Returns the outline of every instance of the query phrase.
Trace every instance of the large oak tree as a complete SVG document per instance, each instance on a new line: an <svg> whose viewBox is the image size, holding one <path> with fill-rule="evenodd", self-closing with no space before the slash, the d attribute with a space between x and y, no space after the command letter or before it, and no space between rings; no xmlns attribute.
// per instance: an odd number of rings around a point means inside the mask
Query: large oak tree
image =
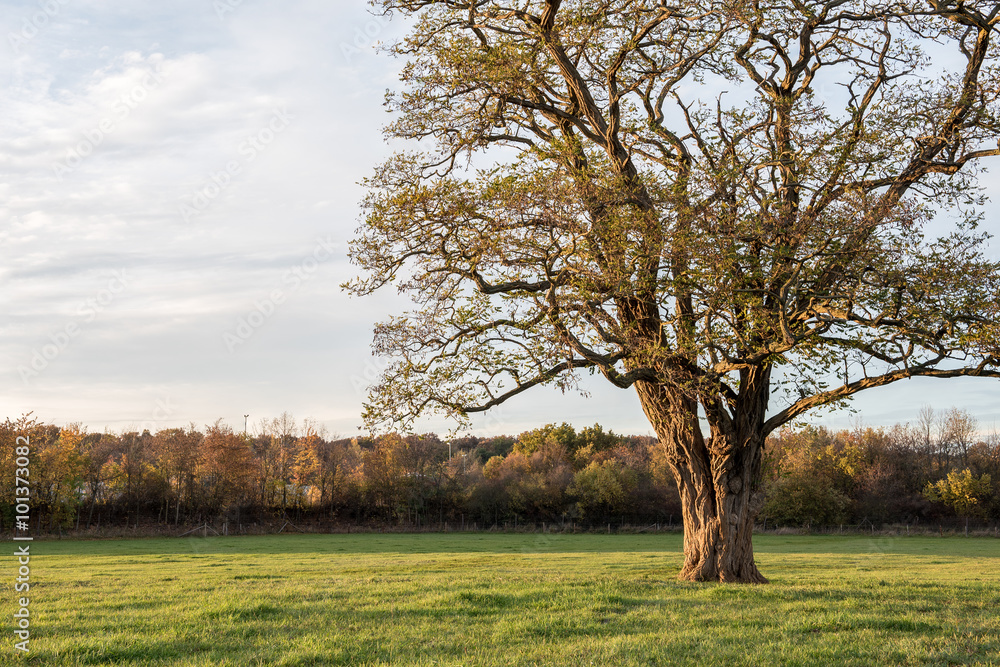
<svg viewBox="0 0 1000 667"><path fill-rule="evenodd" d="M398 152L370 178L365 220L351 254L364 273L348 287L364 295L392 282L415 299L415 309L376 327L375 350L395 359L372 390L366 413L370 425L396 428L438 411L463 420L538 385L574 386L581 373L598 373L618 387L634 389L669 459L684 506L685 554L681 579L764 583L752 556L752 527L761 499L759 472L766 435L811 409L910 377L1000 376L1000 265L985 258L976 176L982 159L998 155L998 3L896 0L692 0L674 5L652 0L379 0L381 10L410 18L408 35L389 49L406 60L402 92L390 96L392 138L416 141L417 152ZM931 239L926 227L944 222L949 233Z"/></svg>

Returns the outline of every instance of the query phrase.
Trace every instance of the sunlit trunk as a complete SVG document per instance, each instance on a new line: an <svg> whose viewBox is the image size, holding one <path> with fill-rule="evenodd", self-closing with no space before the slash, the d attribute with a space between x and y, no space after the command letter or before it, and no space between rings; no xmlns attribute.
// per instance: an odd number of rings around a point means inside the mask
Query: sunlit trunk
<svg viewBox="0 0 1000 667"><path fill-rule="evenodd" d="M665 449L681 498L684 527L684 563L679 576L681 580L744 583L766 583L767 579L758 570L753 554L752 532L761 497L756 483L760 470L763 436L759 433L740 438L731 428L729 434L714 430L711 439L707 442L702 435L697 416L697 404L691 399L673 396L661 386L638 382L636 387L644 409ZM745 430L745 424L737 430Z"/></svg>

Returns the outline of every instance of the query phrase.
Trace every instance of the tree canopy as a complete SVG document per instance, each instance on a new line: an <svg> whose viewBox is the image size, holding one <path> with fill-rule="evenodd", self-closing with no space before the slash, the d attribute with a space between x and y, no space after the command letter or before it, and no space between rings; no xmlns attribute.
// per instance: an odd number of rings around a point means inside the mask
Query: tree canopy
<svg viewBox="0 0 1000 667"><path fill-rule="evenodd" d="M390 138L420 141L421 151L395 153L367 182L366 218L351 252L364 274L348 287L362 295L392 283L415 298L416 308L377 326L374 350L395 359L372 391L365 415L372 426L407 424L436 411L463 420L542 383L571 389L582 372L598 373L618 387L634 388L671 460L686 504L686 578L759 581L749 541L764 436L809 410L909 377L1000 376L1000 264L984 255L988 235L978 229L984 197L977 183L983 158L1000 155L1000 74L995 43L1000 4L990 2L802 1L747 2L698 0L678 6L647 0L381 0L382 10L414 17L410 33L389 49L406 60L402 91L390 95ZM951 217L948 233L928 236L928 226ZM696 545L694 535L716 535ZM711 431L702 435L699 414Z"/></svg>

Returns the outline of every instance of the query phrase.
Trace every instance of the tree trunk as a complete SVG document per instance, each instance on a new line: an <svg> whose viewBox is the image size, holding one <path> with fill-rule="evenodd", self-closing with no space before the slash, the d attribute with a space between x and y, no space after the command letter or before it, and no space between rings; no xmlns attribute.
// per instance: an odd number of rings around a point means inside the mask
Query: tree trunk
<svg viewBox="0 0 1000 667"><path fill-rule="evenodd" d="M755 516L748 493L749 481L744 481L745 475L735 472L717 479L696 474L694 470L685 470L683 477L688 481L680 486L684 527L684 545L685 561L679 577L683 580L696 581L714 581L738 583L767 583L767 579L759 572L754 559L752 533Z"/></svg>
<svg viewBox="0 0 1000 667"><path fill-rule="evenodd" d="M692 399L678 396L658 385L640 382L636 386L642 405L666 452L681 497L684 532L684 563L678 578L689 581L713 581L735 583L767 583L767 579L759 572L754 559L752 537L754 521L763 497L757 486L763 446L762 419L766 401L760 411L761 419L733 420L722 429L712 424L712 437L706 442L698 422L698 403Z"/></svg>

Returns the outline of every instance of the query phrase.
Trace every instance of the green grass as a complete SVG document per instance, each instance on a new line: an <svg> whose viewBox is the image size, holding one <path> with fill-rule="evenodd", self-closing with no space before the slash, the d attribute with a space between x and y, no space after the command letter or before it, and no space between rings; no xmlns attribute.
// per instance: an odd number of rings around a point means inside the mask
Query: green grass
<svg viewBox="0 0 1000 667"><path fill-rule="evenodd" d="M753 587L679 583L676 578L681 562L680 535L366 535L157 539L121 541L34 542L32 546L32 653L26 658L13 658L13 636L6 631L0 650L0 664L69 665L813 665L1000 665L1000 541L995 539L762 536L755 539L758 562L772 584ZM5 557L2 615L9 629L13 604L14 558Z"/></svg>

